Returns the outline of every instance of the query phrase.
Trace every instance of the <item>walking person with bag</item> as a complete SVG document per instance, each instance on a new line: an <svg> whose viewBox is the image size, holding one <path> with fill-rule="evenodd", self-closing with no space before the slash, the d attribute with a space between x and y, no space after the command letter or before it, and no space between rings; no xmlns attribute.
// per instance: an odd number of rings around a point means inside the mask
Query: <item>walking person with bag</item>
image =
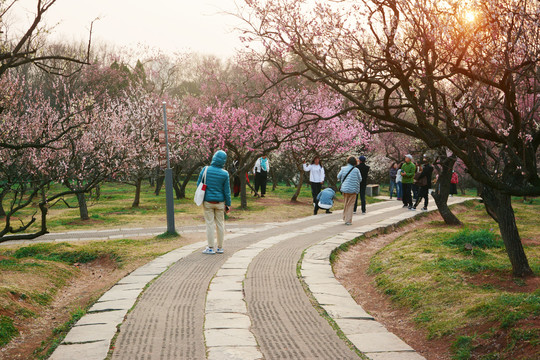
<svg viewBox="0 0 540 360"><path fill-rule="evenodd" d="M214 155L210 166L205 167L201 171L197 182L197 186L202 183L206 185L204 196L203 206L208 246L202 253L211 255L216 253L220 254L224 252L223 247L225 228L224 220L225 214L230 211L231 201L231 196L229 180L229 173L224 168L227 159L227 155L223 150L218 150ZM215 242L215 233L217 229L217 248Z"/></svg>
<svg viewBox="0 0 540 360"><path fill-rule="evenodd" d="M341 168L337 178L341 183L340 191L343 193L344 199L343 219L346 225L352 225L352 220L355 200L357 195L360 191L360 186L362 179L360 171L356 166L357 162L355 156L350 156L347 161L347 165Z"/></svg>

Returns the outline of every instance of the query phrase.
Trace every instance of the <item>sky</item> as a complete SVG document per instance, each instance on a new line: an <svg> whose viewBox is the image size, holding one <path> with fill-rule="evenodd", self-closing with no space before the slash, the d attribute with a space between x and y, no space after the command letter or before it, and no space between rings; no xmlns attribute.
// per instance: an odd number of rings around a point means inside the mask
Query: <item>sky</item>
<svg viewBox="0 0 540 360"><path fill-rule="evenodd" d="M87 41L90 24L96 18L100 19L93 24L93 39L120 46L135 46L140 43L169 52L185 52L192 51L205 54L212 54L222 57L231 57L237 48L242 48L238 32L233 29L241 23L236 17L222 13L225 11L236 12L235 0L59 0L48 10L45 20L47 25L55 26L51 35L52 39L79 40ZM37 0L19 0L12 22L23 27L33 16ZM239 4L243 0L236 0Z"/></svg>

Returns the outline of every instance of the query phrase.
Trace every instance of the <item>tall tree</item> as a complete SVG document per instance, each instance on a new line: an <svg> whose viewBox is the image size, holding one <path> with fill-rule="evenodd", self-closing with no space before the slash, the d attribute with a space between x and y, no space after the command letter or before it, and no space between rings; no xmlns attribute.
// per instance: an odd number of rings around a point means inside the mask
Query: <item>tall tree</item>
<svg viewBox="0 0 540 360"><path fill-rule="evenodd" d="M269 0L264 2L246 1L250 17L244 17L249 25L246 37L262 41L266 49L261 60L275 65L286 76L302 76L316 82L323 82L348 99L374 126L373 132L398 132L420 139L433 149L444 147L462 160L473 178L483 184L482 196L489 214L497 220L515 276L532 275L518 232L510 200L512 195L539 195L538 148L540 141L539 113L540 99L540 50L539 3L531 0L501 0L470 2L414 0L366 0L358 2L339 1L335 2L292 0ZM291 56L300 60L303 66L289 67Z"/></svg>

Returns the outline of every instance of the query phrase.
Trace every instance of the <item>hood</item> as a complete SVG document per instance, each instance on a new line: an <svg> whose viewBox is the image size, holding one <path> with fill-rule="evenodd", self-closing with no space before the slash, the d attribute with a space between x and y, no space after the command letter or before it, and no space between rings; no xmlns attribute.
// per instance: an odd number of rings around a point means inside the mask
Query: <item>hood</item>
<svg viewBox="0 0 540 360"><path fill-rule="evenodd" d="M211 165L216 167L223 168L225 165L227 158L227 154L222 150L218 150L213 156L212 160Z"/></svg>

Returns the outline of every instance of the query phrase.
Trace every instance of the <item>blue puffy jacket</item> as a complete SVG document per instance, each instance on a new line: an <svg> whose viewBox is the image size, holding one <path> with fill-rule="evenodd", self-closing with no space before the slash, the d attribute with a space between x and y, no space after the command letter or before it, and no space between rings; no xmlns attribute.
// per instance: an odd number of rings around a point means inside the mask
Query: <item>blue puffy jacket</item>
<svg viewBox="0 0 540 360"><path fill-rule="evenodd" d="M360 184L362 179L361 174L358 168L352 166L352 165L348 164L347 166L342 167L337 177L338 181L342 182L340 190L342 193L346 193L350 194L354 193L356 194L360 192ZM347 175L352 167L353 169L347 177ZM345 181L342 180L346 177Z"/></svg>
<svg viewBox="0 0 540 360"><path fill-rule="evenodd" d="M208 168L206 176L206 184L207 186L205 194L204 201L224 202L227 206L231 205L230 187L229 180L229 173L223 169L227 159L226 153L219 149L213 156L211 164ZM206 166L201 171L197 183L197 187L202 180Z"/></svg>
<svg viewBox="0 0 540 360"><path fill-rule="evenodd" d="M327 188L323 190L317 195L317 199L319 202L319 207L324 208L331 208L333 205L333 200L335 197L335 192L331 188ZM320 205L325 205L323 206Z"/></svg>

